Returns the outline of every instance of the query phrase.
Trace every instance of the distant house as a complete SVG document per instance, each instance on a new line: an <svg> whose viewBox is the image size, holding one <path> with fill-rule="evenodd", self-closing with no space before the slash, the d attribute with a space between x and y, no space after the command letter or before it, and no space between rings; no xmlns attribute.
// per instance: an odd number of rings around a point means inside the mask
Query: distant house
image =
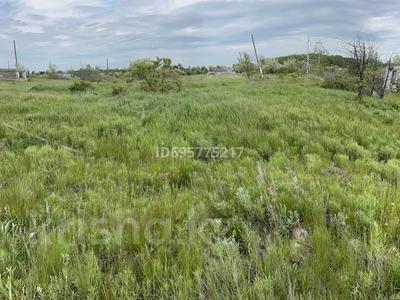
<svg viewBox="0 0 400 300"><path fill-rule="evenodd" d="M386 69L386 77L385 75L386 81L386 88L388 91L395 92L397 91L397 83L399 82L400 78L400 66L393 66L391 67Z"/></svg>
<svg viewBox="0 0 400 300"><path fill-rule="evenodd" d="M27 80L26 73L25 71L19 71L15 69L0 69L0 81L23 81Z"/></svg>

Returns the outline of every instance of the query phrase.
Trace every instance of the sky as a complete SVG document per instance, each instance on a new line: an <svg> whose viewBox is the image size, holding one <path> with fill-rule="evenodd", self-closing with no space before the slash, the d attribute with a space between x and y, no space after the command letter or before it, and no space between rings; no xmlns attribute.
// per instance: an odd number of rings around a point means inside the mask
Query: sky
<svg viewBox="0 0 400 300"><path fill-rule="evenodd" d="M107 57L111 67L126 67L130 61L141 58L171 57L175 63L186 65L232 65L237 59L239 52L252 52L251 34L254 33L259 53L266 57L273 57L306 52L308 36L310 37L311 51L317 41L321 41L330 53L345 54L341 40L350 40L359 34L376 44L383 58L389 57L391 53L400 53L400 0L394 0L130 0L0 0L0 67L6 67L9 61L13 65L13 51L12 40L16 40L20 62L29 70L47 69L48 64L52 63L65 70L88 65L105 67Z"/></svg>

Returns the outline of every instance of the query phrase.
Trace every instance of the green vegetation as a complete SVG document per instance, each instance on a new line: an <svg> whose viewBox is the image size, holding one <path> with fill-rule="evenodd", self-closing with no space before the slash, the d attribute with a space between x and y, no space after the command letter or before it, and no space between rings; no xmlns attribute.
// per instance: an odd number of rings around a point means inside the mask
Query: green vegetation
<svg viewBox="0 0 400 300"><path fill-rule="evenodd" d="M49 64L49 67L47 73L47 78L50 79L57 79L57 66L54 64Z"/></svg>
<svg viewBox="0 0 400 300"><path fill-rule="evenodd" d="M88 82L84 81L75 81L69 88L69 89L71 93L75 93L80 92L80 93L89 91L89 90L93 89L92 85Z"/></svg>
<svg viewBox="0 0 400 300"><path fill-rule="evenodd" d="M114 97L119 96L125 93L125 91L123 87L121 86L114 85L112 88L112 94Z"/></svg>
<svg viewBox="0 0 400 300"><path fill-rule="evenodd" d="M400 98L395 94L387 96L384 101L368 97L355 101L353 92L325 89L317 82L299 78L270 75L269 81L250 81L240 77L186 77L181 92L171 91L167 94L141 91L140 83L102 82L92 84L93 93L70 93L70 82L42 80L25 83L0 83L0 299L261 299L395 299L400 297ZM208 159L204 156L174 158L157 156L158 147L207 147L244 148L243 153L232 157ZM116 84L126 91L117 97L112 96Z"/></svg>
<svg viewBox="0 0 400 300"><path fill-rule="evenodd" d="M335 89L351 91L355 91L356 89L356 81L354 77L350 75L348 69L344 69L334 66L330 67L327 67L324 71L322 76L323 80L322 87L330 89Z"/></svg>
<svg viewBox="0 0 400 300"><path fill-rule="evenodd" d="M141 80L141 86L142 90L150 92L159 92L166 93L170 91L180 91L182 87L181 79L178 73L176 68L172 64L171 59L167 58L158 58L154 61L148 60L138 60L131 63L129 68L130 72L131 81L135 80L133 79Z"/></svg>
<svg viewBox="0 0 400 300"><path fill-rule="evenodd" d="M252 58L248 53L244 52L244 53L239 54L238 62L234 65L234 69L236 73L244 74L247 78L251 78L255 73L256 69L256 65L253 63L253 59Z"/></svg>

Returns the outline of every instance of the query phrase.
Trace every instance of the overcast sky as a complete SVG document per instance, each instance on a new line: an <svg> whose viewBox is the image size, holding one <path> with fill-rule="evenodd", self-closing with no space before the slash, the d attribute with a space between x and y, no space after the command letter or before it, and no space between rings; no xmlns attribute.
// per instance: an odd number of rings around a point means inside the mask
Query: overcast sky
<svg viewBox="0 0 400 300"><path fill-rule="evenodd" d="M254 33L261 54L267 57L306 52L308 34L311 39L312 48L315 42L322 40L328 50L334 54L342 51L337 39L350 39L360 31L368 38L374 40L379 47L383 57L388 56L391 52L400 53L400 0L137 0L0 0L0 66L7 66L8 61L13 62L12 40L16 38L20 60L28 69L46 69L50 61L63 69L76 68L88 64L104 67L106 58L109 58L111 67L126 67L130 61L138 58L162 56L172 57L174 62L186 65L213 65L217 64L232 65L240 51L251 51L250 33Z"/></svg>

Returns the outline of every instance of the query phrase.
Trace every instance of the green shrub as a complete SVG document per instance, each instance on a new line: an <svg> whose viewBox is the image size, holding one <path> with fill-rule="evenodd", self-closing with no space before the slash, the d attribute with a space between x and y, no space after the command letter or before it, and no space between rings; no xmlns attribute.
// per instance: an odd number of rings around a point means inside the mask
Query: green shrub
<svg viewBox="0 0 400 300"><path fill-rule="evenodd" d="M125 93L125 91L123 87L119 86L113 86L112 89L112 94L114 97L119 96Z"/></svg>
<svg viewBox="0 0 400 300"><path fill-rule="evenodd" d="M92 86L89 82L81 81L77 81L76 83L75 81L73 85L69 87L70 92L74 93L81 92L86 92L94 88Z"/></svg>
<svg viewBox="0 0 400 300"><path fill-rule="evenodd" d="M172 90L180 91L182 87L182 82L178 73L177 70L172 67L172 63L171 59L165 58L158 58L154 61L146 60L139 60L132 63L130 67L130 77L137 79L142 80L141 85L142 90L146 91L159 92L165 93Z"/></svg>
<svg viewBox="0 0 400 300"><path fill-rule="evenodd" d="M282 64L280 64L278 60L274 59L264 59L263 58L262 63L263 72L267 74L272 74L279 73L281 68L282 68Z"/></svg>
<svg viewBox="0 0 400 300"><path fill-rule="evenodd" d="M101 71L99 67L96 67L94 68L89 65L88 64L85 68L81 68L80 70L76 72L77 77L82 80L87 81L97 82L102 80L104 76L101 73Z"/></svg>
<svg viewBox="0 0 400 300"><path fill-rule="evenodd" d="M51 92L62 93L67 91L67 89L65 86L61 86L52 84L45 84L41 83L39 84L34 86L28 91L33 92Z"/></svg>
<svg viewBox="0 0 400 300"><path fill-rule="evenodd" d="M300 72L300 68L296 60L297 59L291 58L287 60L283 63L283 64L279 69L279 73L289 74L296 73Z"/></svg>
<svg viewBox="0 0 400 300"><path fill-rule="evenodd" d="M129 69L128 80L132 81L133 79L140 80L145 80L145 79L149 73L150 74L154 69L154 65L152 61L148 59L141 59L130 63Z"/></svg>
<svg viewBox="0 0 400 300"><path fill-rule="evenodd" d="M47 73L47 78L50 79L56 79L58 78L57 73L57 66L54 64L49 64L49 67Z"/></svg>
<svg viewBox="0 0 400 300"><path fill-rule="evenodd" d="M356 87L355 79L348 73L348 70L340 68L335 66L330 66L332 67L327 67L323 73L323 80L322 87L330 89L338 89L343 90L354 91Z"/></svg>
<svg viewBox="0 0 400 300"><path fill-rule="evenodd" d="M244 52L239 54L238 62L233 66L236 73L245 74L247 78L251 78L254 74L256 70L256 65L252 62L252 58L248 53Z"/></svg>

